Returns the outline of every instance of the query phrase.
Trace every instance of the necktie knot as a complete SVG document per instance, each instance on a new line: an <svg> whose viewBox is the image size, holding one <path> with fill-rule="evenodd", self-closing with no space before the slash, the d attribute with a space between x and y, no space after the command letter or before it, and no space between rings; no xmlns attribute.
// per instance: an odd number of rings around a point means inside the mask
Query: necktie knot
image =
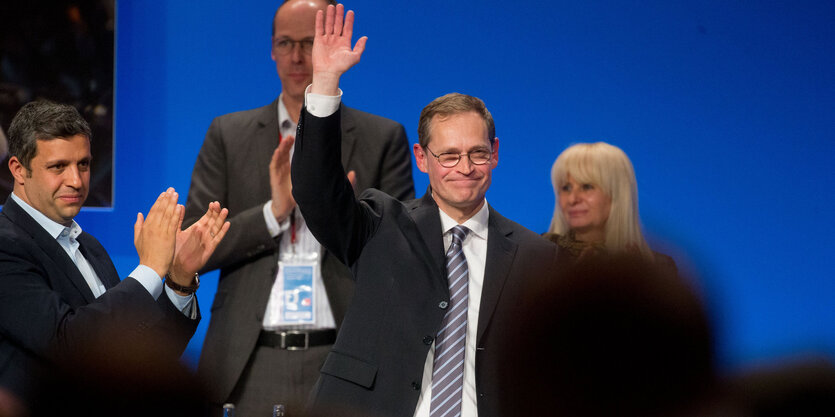
<svg viewBox="0 0 835 417"><path fill-rule="evenodd" d="M470 230L465 226L459 225L455 225L450 231L452 238L452 244L455 245L461 246L463 241Z"/></svg>

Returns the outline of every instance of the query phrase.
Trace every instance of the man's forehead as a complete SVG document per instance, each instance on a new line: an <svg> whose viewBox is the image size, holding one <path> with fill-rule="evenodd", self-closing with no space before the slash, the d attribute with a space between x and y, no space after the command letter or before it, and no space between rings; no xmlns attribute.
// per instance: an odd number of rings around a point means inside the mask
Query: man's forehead
<svg viewBox="0 0 835 417"><path fill-rule="evenodd" d="M328 4L327 2L314 0L292 0L281 5L275 14L273 23L275 35L314 36L315 30L313 26L313 20L317 10L325 10ZM305 17L311 17L309 23Z"/></svg>
<svg viewBox="0 0 835 417"><path fill-rule="evenodd" d="M483 138L489 146L490 141L487 130L486 122L476 112L463 112L443 115L437 115L432 118L429 128L430 132L430 139L437 137L454 138L461 130L463 125L483 131Z"/></svg>
<svg viewBox="0 0 835 417"><path fill-rule="evenodd" d="M85 136L81 135L78 135L67 138L63 137L58 137L50 139L36 139L36 150L35 157L48 158L52 160L90 158L90 140Z"/></svg>
<svg viewBox="0 0 835 417"><path fill-rule="evenodd" d="M289 0L282 3L278 10L278 11L282 12L289 9L300 8L305 8L314 7L322 10L326 9L329 3L325 0Z"/></svg>

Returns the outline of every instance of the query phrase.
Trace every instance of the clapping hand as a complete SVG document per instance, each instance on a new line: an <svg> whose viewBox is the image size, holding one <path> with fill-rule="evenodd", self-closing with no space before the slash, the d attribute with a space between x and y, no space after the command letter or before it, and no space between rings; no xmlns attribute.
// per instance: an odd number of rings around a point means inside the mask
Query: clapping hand
<svg viewBox="0 0 835 417"><path fill-rule="evenodd" d="M205 214L200 219L185 230L178 231L176 237L176 245L173 262L169 276L174 282L183 286L188 286L192 284L194 274L202 268L223 238L230 227L230 223L226 221L228 214L228 209L222 208L218 202L211 202Z"/></svg>
<svg viewBox="0 0 835 417"><path fill-rule="evenodd" d="M292 189L290 173L290 151L295 139L291 136L283 138L273 154L269 166L269 171L271 191L271 210L276 219L279 223L285 220L291 213L296 204L292 194Z"/></svg>
<svg viewBox="0 0 835 417"><path fill-rule="evenodd" d="M141 264L149 267L155 271L160 277L164 277L168 272L174 254L176 234L182 222L184 211L183 206L177 204L178 195L172 187L160 195L149 211L147 219L139 212L134 228L134 241Z"/></svg>

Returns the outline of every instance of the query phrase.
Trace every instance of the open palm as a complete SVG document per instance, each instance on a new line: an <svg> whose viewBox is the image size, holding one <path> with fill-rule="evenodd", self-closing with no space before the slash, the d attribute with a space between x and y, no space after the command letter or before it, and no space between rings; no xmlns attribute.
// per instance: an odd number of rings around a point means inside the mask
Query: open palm
<svg viewBox="0 0 835 417"><path fill-rule="evenodd" d="M325 82L318 85L330 87L335 80L334 90L338 84L338 78L359 61L366 44L367 37L361 37L352 50L351 41L353 29L354 14L352 10L344 14L344 6L340 4L335 7L330 5L325 12L319 11L316 17L314 43L312 53L312 62L314 77L314 85L317 85L317 79Z"/></svg>

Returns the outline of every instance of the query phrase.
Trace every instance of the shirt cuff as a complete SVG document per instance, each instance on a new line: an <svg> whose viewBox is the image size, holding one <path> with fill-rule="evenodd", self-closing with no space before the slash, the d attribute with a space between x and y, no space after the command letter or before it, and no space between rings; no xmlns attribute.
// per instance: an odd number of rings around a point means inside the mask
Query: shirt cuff
<svg viewBox="0 0 835 417"><path fill-rule="evenodd" d="M337 96L329 96L311 93L308 92L312 84L305 89L305 105L307 110L311 115L322 118L332 115L338 110L343 92L340 88Z"/></svg>
<svg viewBox="0 0 835 417"><path fill-rule="evenodd" d="M191 319L195 319L196 313L193 307L194 294L185 295L185 296L176 293L174 290L167 286L165 286L165 292L169 299L175 307L185 315Z"/></svg>
<svg viewBox="0 0 835 417"><path fill-rule="evenodd" d="M290 216L280 223L276 219L272 212L271 205L273 200L269 200L263 207L263 213L268 231L273 239L290 228Z"/></svg>
<svg viewBox="0 0 835 417"><path fill-rule="evenodd" d="M163 286L162 279L153 269L147 266L140 264L133 271L129 276L137 280L152 296L156 300L161 295Z"/></svg>

